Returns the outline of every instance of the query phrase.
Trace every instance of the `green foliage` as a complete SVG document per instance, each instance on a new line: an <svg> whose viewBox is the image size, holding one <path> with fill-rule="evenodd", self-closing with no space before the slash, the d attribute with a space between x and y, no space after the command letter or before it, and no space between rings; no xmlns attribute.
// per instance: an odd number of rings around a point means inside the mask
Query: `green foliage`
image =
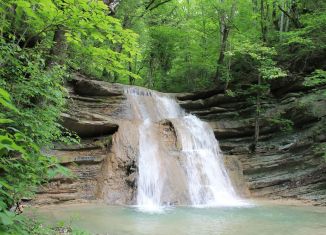
<svg viewBox="0 0 326 235"><path fill-rule="evenodd" d="M313 86L322 85L326 84L326 71L317 69L309 76L305 79L304 85L309 86Z"/></svg>
<svg viewBox="0 0 326 235"><path fill-rule="evenodd" d="M130 30L123 28L118 20L110 16L108 7L101 1L91 0L92 1L76 0L9 0L0 4L0 12L3 12L3 19L0 25L0 30L7 39L11 39L14 43L18 44L24 48L29 47L32 43L36 41L39 51L46 52L53 44L53 38L55 30L60 29L64 30L68 49L66 55L66 63L75 70L79 70L93 76L100 78L104 68L113 73L117 73L121 76L131 76L139 78L136 74L130 72L126 66L138 54L137 45L137 35ZM121 51L116 49L121 47Z"/></svg>
<svg viewBox="0 0 326 235"><path fill-rule="evenodd" d="M325 13L326 5L325 1L310 1L308 0L298 6L302 8L302 14L297 16L301 23L302 27L293 29L287 32L282 33L282 40L277 45L280 55L279 59L282 63L287 64L292 71L297 73L299 72L310 73L317 69L321 69L324 63L326 47L325 43L326 37L326 11Z"/></svg>
<svg viewBox="0 0 326 235"><path fill-rule="evenodd" d="M50 148L53 142L63 142L67 143L77 141L75 136L63 128L60 124L60 113L65 110L65 98L67 92L63 85L68 78L71 69L78 70L100 78L104 69L123 77L140 78L128 69L128 64L138 54L137 43L137 35L128 29L124 29L118 20L110 16L108 8L102 1L64 0L9 0L0 2L1 19L0 24L0 150L0 233L13 234L37 234L36 230L32 230L21 216L16 216L8 210L23 198L31 198L37 186L58 174L68 174L67 169L59 166L56 159L43 155L40 149ZM64 37L59 41L53 37L59 29L64 31ZM62 46L62 54L58 53L58 46ZM58 63L49 65L51 60Z"/></svg>
<svg viewBox="0 0 326 235"><path fill-rule="evenodd" d="M22 115L20 111L13 104L8 92L3 89L0 89L1 116L0 135L0 213L0 232L6 232L10 234L28 234L25 230L22 218L9 211L10 207L24 197L28 198L32 196L36 186L43 182L49 178L48 169L55 169L57 165L56 159L51 157L44 156L38 147L30 137L25 133L13 126L14 122L9 115L12 112L16 117ZM61 168L56 169L62 172Z"/></svg>
<svg viewBox="0 0 326 235"><path fill-rule="evenodd" d="M68 170L60 166L55 158L46 156L40 151L51 147L54 141L67 143L79 141L77 137L63 128L60 123L60 115L65 109L65 99L67 92L64 86L65 81L69 79L69 72L77 70L97 78L106 79L102 75L104 70L117 75L122 78L128 77L139 78L139 76L128 69L129 63L133 61L136 56L140 57L137 46L137 35L130 30L123 28L119 20L109 15L109 8L102 1L68 0L7 0L0 3L1 18L0 23L0 155L0 233L15 234L53 234L46 231L9 211L12 206L23 198L31 198L38 185L59 174L69 175Z"/></svg>
<svg viewBox="0 0 326 235"><path fill-rule="evenodd" d="M50 226L46 225L38 220L29 217L23 216L17 216L13 213L12 212L8 212L13 223L11 224L9 230L8 228L4 234L12 235L20 234L23 235L31 235L29 234L38 235L56 235L60 234L79 235L90 235L90 233L81 230L76 228L71 227L71 225L67 225L65 222L59 223L55 226ZM0 230L0 234L3 234L2 231ZM1 218L1 213L0 216Z"/></svg>
<svg viewBox="0 0 326 235"><path fill-rule="evenodd" d="M94 78L123 83L133 83L162 91L177 92L212 88L218 85L223 87L228 96L244 95L256 104L256 114L263 114L261 102L271 94L270 83L277 78L285 78L289 75L305 77L305 85L309 87L324 86L325 82L326 28L326 4L324 0L283 1L267 0L258 1L246 0L191 0L166 1L162 0L122 0L113 16L104 1L88 0L7 0L0 2L0 182L0 230L16 234L33 231L34 234L42 234L40 228L22 221L7 210L12 205L23 197L31 197L36 186L59 173L67 174L66 169L58 166L56 161L43 155L39 149L48 148L55 142L77 142L76 137L60 125L60 115L65 109L65 98L67 94L64 84L69 78L71 72L78 71ZM276 115L268 120L286 130L291 127L291 123L280 116ZM97 143L102 147L110 143L111 139ZM61 38L56 36L58 32L62 32ZM317 94L314 100L318 100L321 94Z"/></svg>
<svg viewBox="0 0 326 235"><path fill-rule="evenodd" d="M37 144L42 145L48 145L54 140L60 139L62 135L62 127L56 122L60 114L64 109L66 92L62 85L65 74L64 70L58 67L54 67L50 70L45 70L44 66L44 62L40 54L36 50L28 51L22 50L16 45L0 41L1 52L0 56L3 66L0 70L0 84L5 87L12 94L14 94L14 101L17 107L20 111L20 115L10 112L6 114L13 120L13 127L18 128L25 133L29 133L29 137Z"/></svg>
<svg viewBox="0 0 326 235"><path fill-rule="evenodd" d="M204 6L210 1L192 1L191 3L186 1L169 1L152 10L148 10L157 4L164 2L159 0L154 1L150 8L146 8L148 1L142 1L124 0L118 10L118 16L125 25L134 30L140 35L140 46L142 57L138 57L132 64L132 68L133 72L138 74L144 79L135 81L137 84L164 91L178 92L188 90L203 89L212 85L212 77L215 71L217 44L216 38L218 17L214 12L214 8Z"/></svg>
<svg viewBox="0 0 326 235"><path fill-rule="evenodd" d="M293 130L293 126L294 124L291 120L284 118L283 118L279 115L273 115L275 116L267 119L268 122L277 126L283 131L286 132Z"/></svg>
<svg viewBox="0 0 326 235"><path fill-rule="evenodd" d="M72 10L70 4L62 11L67 18L73 21L66 24L67 32L66 34L70 49L69 66L82 71L85 73L101 78L104 69L112 73L116 73L123 77L131 76L139 80L139 76L126 69L126 65L130 62L133 62L133 58L139 55L137 44L137 36L133 31L123 28L118 20L112 17L107 14L107 7L104 3L97 1L89 1L87 5L84 1L74 1Z"/></svg>
<svg viewBox="0 0 326 235"><path fill-rule="evenodd" d="M277 53L275 49L271 47L266 46L261 43L257 43L244 40L240 41L234 41L234 50L227 52L227 56L231 57L250 58L249 62L246 64L251 67L252 70L256 71L258 77L259 76L265 80L270 80L286 76L287 75L281 68L277 66L273 58Z"/></svg>

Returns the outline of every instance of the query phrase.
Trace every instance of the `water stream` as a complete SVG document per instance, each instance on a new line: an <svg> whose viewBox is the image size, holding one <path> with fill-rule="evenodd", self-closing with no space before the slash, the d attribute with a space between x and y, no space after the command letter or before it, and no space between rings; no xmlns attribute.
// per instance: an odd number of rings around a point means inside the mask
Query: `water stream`
<svg viewBox="0 0 326 235"><path fill-rule="evenodd" d="M188 114L179 106L175 100L167 95L141 88L129 88L125 92L132 111L131 115L131 119L137 120L139 124L134 127L139 129L139 135L138 178L137 205L141 211L161 211L164 206L175 204L186 204L199 207L220 206L240 206L246 204L236 194L230 181L224 166L223 159L223 155L216 140L212 129L209 125L193 115ZM172 156L173 152L167 149L166 142L162 141L162 134L159 127L161 123L168 121L172 124L176 137L178 156Z"/></svg>

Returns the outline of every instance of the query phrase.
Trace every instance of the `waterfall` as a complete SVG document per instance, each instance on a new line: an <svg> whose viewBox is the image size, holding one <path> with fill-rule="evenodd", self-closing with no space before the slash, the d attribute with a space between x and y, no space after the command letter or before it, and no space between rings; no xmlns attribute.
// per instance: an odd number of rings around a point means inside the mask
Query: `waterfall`
<svg viewBox="0 0 326 235"><path fill-rule="evenodd" d="M200 207L213 206L240 206L245 204L235 193L224 166L223 156L218 143L210 126L195 116L187 113L180 107L174 99L165 94L148 90L143 88L137 88L133 87L125 90L128 102L132 111L131 118L137 120L140 124L135 126L138 130L139 135L138 148L138 171L137 194L137 206L144 211L160 211L166 205L170 205L176 202L181 202ZM178 151L178 157L171 157L172 152L166 150L166 144L161 141L160 132L157 124L167 119L172 123L179 146Z"/></svg>

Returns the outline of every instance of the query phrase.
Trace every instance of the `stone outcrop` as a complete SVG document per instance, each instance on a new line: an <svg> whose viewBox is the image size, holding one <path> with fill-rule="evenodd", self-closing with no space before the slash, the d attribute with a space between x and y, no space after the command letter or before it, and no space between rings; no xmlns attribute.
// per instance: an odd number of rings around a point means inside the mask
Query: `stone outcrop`
<svg viewBox="0 0 326 235"><path fill-rule="evenodd" d="M288 84L284 81L280 81L276 84L272 84L272 96L264 100L262 105L263 113L260 121L261 135L257 150L254 154L251 149L254 133L254 121L255 107L243 97L228 97L220 91L212 92L199 92L191 94L176 94L182 107L210 123L224 153L241 161L244 175L252 197L259 197L277 199L287 198L303 200L318 205L326 205L326 163L325 159L326 145L326 86L308 88L299 83Z"/></svg>
<svg viewBox="0 0 326 235"><path fill-rule="evenodd" d="M308 89L302 85L288 86L281 84L272 84L272 96L262 102L262 107L264 111L261 120L261 131L260 142L256 152L252 152L251 148L254 132L254 122L253 118L255 107L247 101L246 97L230 97L218 90L210 90L203 92L180 94L175 95L182 107L206 121L211 125L225 155L225 162L229 175L238 192L244 196L260 197L276 199L285 198L298 199L312 202L317 205L326 205L326 165L324 157L326 138L326 98L319 94L325 91L325 87L314 88ZM89 80L78 74L68 85L69 92L68 111L62 114L62 123L68 129L78 134L81 138L81 144L69 146L58 146L46 154L56 156L63 165L70 169L74 176L65 176L59 175L49 183L40 187L35 203L40 204L102 200L111 204L131 204L135 202L135 190L137 186L137 157L138 149L131 148L137 144L122 146L115 144L119 138L127 138L120 133L131 133L128 137L129 142L137 141L129 136L136 135L130 115L130 107L126 101L123 85ZM173 156L173 151L178 149L172 122L163 121L157 125L162 139ZM128 128L129 131L118 132L119 128ZM288 128L292 123L292 130L283 130ZM178 193L182 194L182 187Z"/></svg>
<svg viewBox="0 0 326 235"><path fill-rule="evenodd" d="M35 202L37 204L48 204L68 202L75 202L95 200L103 200L112 204L128 204L132 199L133 190L131 166L134 160L117 157L112 150L112 140L119 127L119 122L127 116L128 110L123 92L123 86L118 84L109 84L104 82L88 80L81 75L76 75L72 81L68 84L69 95L67 112L62 114L62 123L64 127L80 136L81 139L80 144L67 146L57 145L54 150L46 152L49 155L56 156L63 166L65 166L71 171L72 175L65 176L61 175L56 176L52 181L39 188Z"/></svg>
<svg viewBox="0 0 326 235"><path fill-rule="evenodd" d="M48 155L56 156L63 166L71 170L72 176L57 175L51 182L40 187L34 204L51 204L69 202L78 202L100 200L110 204L135 204L136 200L138 155L139 151L138 146L139 137L138 120L131 116L131 103L127 101L123 90L129 87L121 85L89 80L80 75L76 76L68 85L69 95L67 112L62 114L62 123L64 127L77 134L82 139L79 145L58 145L52 150L47 152ZM161 164L167 169L161 177L165 180L162 198L165 203L186 204L190 199L188 193L187 182L185 172L179 170L185 157L180 153L181 144L178 140L173 120L159 120L151 127L159 141L160 155ZM247 195L248 191L245 185L240 161L231 157L225 161L234 184L242 195Z"/></svg>

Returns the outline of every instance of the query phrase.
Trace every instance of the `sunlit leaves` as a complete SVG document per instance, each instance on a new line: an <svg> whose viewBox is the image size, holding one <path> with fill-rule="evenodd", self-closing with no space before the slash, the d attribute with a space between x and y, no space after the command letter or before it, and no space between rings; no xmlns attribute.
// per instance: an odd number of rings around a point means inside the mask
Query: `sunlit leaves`
<svg viewBox="0 0 326 235"><path fill-rule="evenodd" d="M102 57L109 49L118 53L113 58L109 58L113 53L106 53L106 62L102 65L108 70L114 66L108 62L114 60L119 61L124 67L114 68L115 72L119 71L123 72L122 76L126 73L131 73L128 70L128 60L125 60L126 56L134 57L139 54L137 44L137 35L130 30L123 29L119 20L110 16L108 7L101 1L93 0L89 1L83 0L9 0L6 4L0 3L0 10L5 12L11 9L15 9L15 14L7 14L7 23L8 29L15 27L21 30L20 39L16 34L12 34L13 41L22 41L26 44L36 38L45 47L51 47L54 29L61 28L65 30L68 44L72 46L68 48L73 53L68 53L70 61L77 66L84 68L84 64L89 65L91 64L79 60L89 60L97 59L90 54L82 54L89 47L95 47L103 50ZM87 66L84 71L91 71L96 76L101 73L94 72L98 66ZM119 46L123 50L116 50Z"/></svg>
<svg viewBox="0 0 326 235"><path fill-rule="evenodd" d="M0 89L0 104L6 108L11 110L17 112L17 110L12 103L11 100L9 93L5 90L1 88Z"/></svg>
<svg viewBox="0 0 326 235"><path fill-rule="evenodd" d="M57 174L68 174L67 169L60 167L56 167L57 162L54 158L43 155L40 150L31 137L33 130L26 134L16 128L23 129L21 123L16 123L18 119L17 116L24 116L24 111L18 111L12 101L8 92L1 88L0 91L0 97L6 100L6 103L0 102L0 170L2 174L0 180L0 233L9 234L29 234L24 226L22 217L18 217L14 212L9 211L10 207L17 202L23 197L31 197L36 186L53 176L53 171ZM15 115L15 122L9 118L11 114ZM2 111L6 108L6 112Z"/></svg>
<svg viewBox="0 0 326 235"><path fill-rule="evenodd" d="M229 57L244 56L250 56L252 61L251 67L259 72L256 76L260 76L264 79L269 80L287 76L286 72L276 65L276 62L272 59L277 53L275 49L271 47L266 46L261 43L257 43L249 41L234 41L234 46L233 50L225 54Z"/></svg>

